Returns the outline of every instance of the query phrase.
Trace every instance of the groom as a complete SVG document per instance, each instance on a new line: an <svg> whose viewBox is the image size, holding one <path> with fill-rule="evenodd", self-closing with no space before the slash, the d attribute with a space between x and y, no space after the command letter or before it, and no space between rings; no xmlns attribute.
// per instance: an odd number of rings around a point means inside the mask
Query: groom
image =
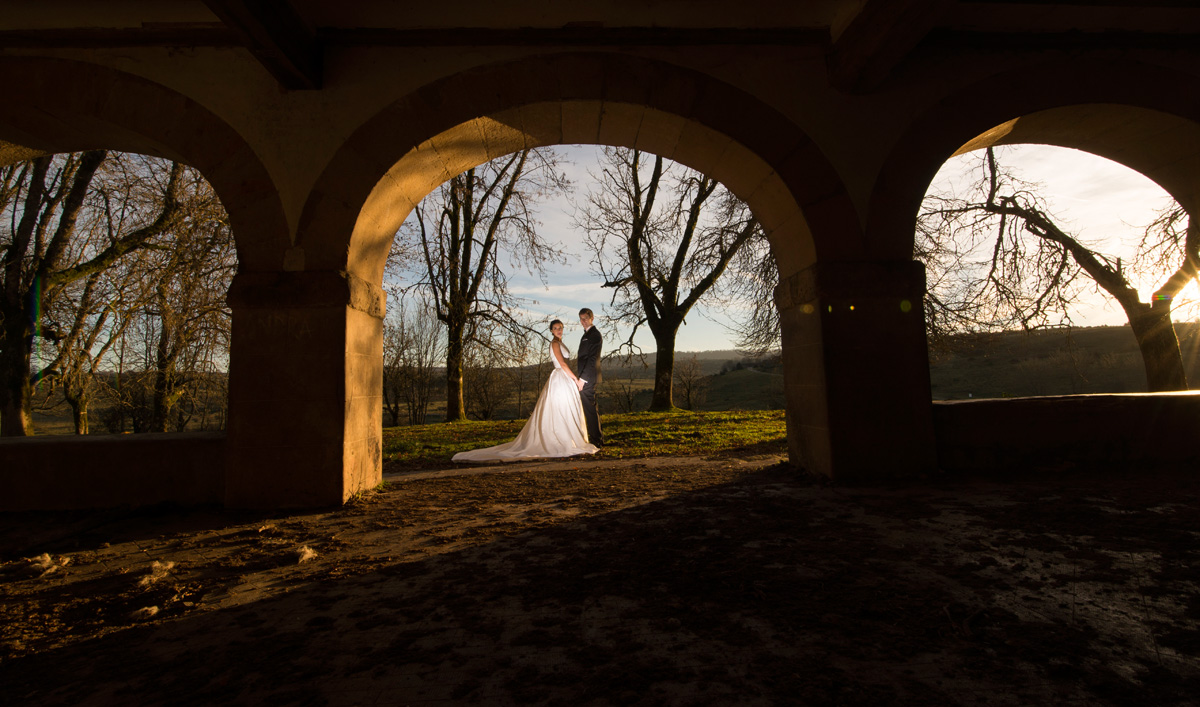
<svg viewBox="0 0 1200 707"><path fill-rule="evenodd" d="M593 311L587 308L579 310L580 323L584 331L578 350L577 363L580 393L587 429L589 442L599 447L603 445L603 438L600 426L596 404L595 389L597 383L601 381L600 362L602 347L602 338L600 332L593 325Z"/></svg>

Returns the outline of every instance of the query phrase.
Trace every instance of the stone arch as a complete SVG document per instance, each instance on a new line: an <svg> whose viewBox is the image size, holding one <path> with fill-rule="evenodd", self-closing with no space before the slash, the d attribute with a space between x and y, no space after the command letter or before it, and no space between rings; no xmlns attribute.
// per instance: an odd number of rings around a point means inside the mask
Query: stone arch
<svg viewBox="0 0 1200 707"><path fill-rule="evenodd" d="M1200 171L1193 169L1200 156L1200 106L1192 99L1195 77L1164 67L1129 61L1090 61L1078 60L1024 66L987 78L955 92L925 111L900 138L882 168L871 196L866 239L870 250L895 256L911 255L913 226L927 187L942 164L953 155L998 144L1038 143L1079 149L1116 161L1156 181L1191 213L1200 205Z"/></svg>
<svg viewBox="0 0 1200 707"><path fill-rule="evenodd" d="M137 76L92 64L55 59L11 57L0 59L0 83L5 89L5 100L0 103L0 149L0 161L11 162L41 154L104 148L153 155L183 162L199 170L213 186L229 214L243 269L275 268L289 239L287 223L275 185L252 149L231 126L198 103L170 89Z"/></svg>
<svg viewBox="0 0 1200 707"><path fill-rule="evenodd" d="M288 259L289 281L343 279L349 293L354 349L346 364L345 440L354 435L371 450L379 446L361 432L381 423L364 385L360 396L348 392L355 381L374 379L381 324L364 315L381 316L379 287L387 251L397 227L416 203L443 181L468 168L523 147L575 143L636 146L710 174L747 202L768 230L781 281L775 297L783 327L790 455L816 472L850 478L876 473L879 451L894 439L910 450L889 462L901 474L931 466L928 426L928 385L915 384L919 394L897 391L886 405L866 401L891 378L890 366L865 366L869 351L852 328L837 324L846 291L864 296L848 307L860 317L882 316L872 348L893 337L905 354L891 358L902 362L923 351L919 307L911 314L899 304L919 289L909 262L865 264L861 222L841 178L817 146L793 121L751 95L703 74L668 64L618 54L574 53L534 57L474 69L440 80L394 102L355 131L319 176L302 213L296 244ZM885 432L882 447L863 446L854 421L869 406ZM373 479L370 468L347 455L345 478ZM831 363L828 355L846 344L858 351ZM846 266L819 270L818 263L840 262Z"/></svg>
<svg viewBox="0 0 1200 707"><path fill-rule="evenodd" d="M104 148L151 155L181 161L199 170L214 188L229 214L238 249L239 269L277 269L289 240L289 229L275 184L251 147L231 126L195 101L152 81L90 63L44 58L0 57L0 83L5 87L5 100L0 103L0 162L6 164L44 154ZM190 434L184 435L140 435L129 437L32 438L36 445L23 444L24 440L5 440L6 452L20 468L22 455L38 457L23 468L41 467L45 473L18 479L12 507L48 508L159 502L212 503L226 500L228 447L225 434ZM246 339L245 330L234 318L234 343ZM231 421L238 412L237 401L230 397ZM75 491L65 499L54 496L66 487Z"/></svg>
<svg viewBox="0 0 1200 707"><path fill-rule="evenodd" d="M911 257L916 218L925 192L937 171L951 155L996 144L1039 143L1079 149L1114 160L1155 180L1193 214L1200 196L1200 173L1192 168L1200 154L1200 107L1193 99L1195 77L1167 67L1122 59L1067 59L1029 64L1004 71L956 90L924 111L900 137L884 162L869 200L866 233L867 248L886 257ZM1193 424L1197 414L1194 399L1184 394L1128 397L1100 395L934 404L933 431L939 467L947 471L1009 469L1052 454L1100 464L1145 458L1161 424ZM908 377L928 376L928 359L909 363ZM1078 427L1055 424L1050 421L1079 420ZM1110 445L1095 446L1098 436L1111 440Z"/></svg>
<svg viewBox="0 0 1200 707"><path fill-rule="evenodd" d="M229 215L238 250L239 273L278 270L291 237L276 185L253 150L231 126L195 101L161 85L133 75L92 64L55 59L6 57L0 60L0 82L5 88L5 100L0 105L0 158L9 163L41 154L104 148L152 155L181 161L199 170L214 188ZM54 442L56 462L49 476L61 483L25 489L26 503L34 503L51 488L78 485L81 503L124 498L131 502L143 497L190 502L240 501L229 489L231 476L237 481L237 442L248 436L243 424L261 413L244 392L247 378L270 366L256 367L255 354L264 360L278 355L263 346L252 311L235 308L231 357L229 434L225 435L189 435L166 439L83 439ZM299 493L304 502L329 502L340 490ZM77 478L80 471L102 469L115 476L110 477ZM294 371L286 371L281 387L293 387ZM190 465L166 465L163 459L190 459ZM266 505L287 504L276 497ZM278 438L266 443L284 446ZM260 502L260 495L242 503ZM260 432L250 425L250 437ZM269 329L264 336L278 335Z"/></svg>
<svg viewBox="0 0 1200 707"><path fill-rule="evenodd" d="M580 143L638 147L713 175L747 202L767 227L782 274L788 276L823 258L850 257L861 241L856 214L838 175L813 142L790 120L752 96L701 74L675 66L622 55L581 53L534 57L472 70L441 80L393 103L357 130L322 173L303 212L297 244L306 270L345 270L369 282L380 282L389 239L412 207L440 183L470 167L526 147Z"/></svg>

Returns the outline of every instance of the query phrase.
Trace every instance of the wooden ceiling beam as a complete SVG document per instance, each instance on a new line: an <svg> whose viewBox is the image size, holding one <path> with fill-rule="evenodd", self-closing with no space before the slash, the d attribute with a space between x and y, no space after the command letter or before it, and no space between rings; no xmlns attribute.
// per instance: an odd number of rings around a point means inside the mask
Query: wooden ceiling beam
<svg viewBox="0 0 1200 707"><path fill-rule="evenodd" d="M216 47L236 47L242 43L239 37L222 23L187 24L156 26L144 25L140 28L65 28L0 31L0 48L27 49L48 49L77 48L92 49L138 47L180 47L193 46Z"/></svg>
<svg viewBox="0 0 1200 707"><path fill-rule="evenodd" d="M319 28L317 39L325 46L388 46L413 47L476 46L574 47L611 46L627 47L650 46L711 46L734 45L813 47L825 52L829 36L823 29L804 27L756 28L724 28L611 27L580 25L557 28L524 28L502 29L478 27L431 28L427 29L383 28Z"/></svg>
<svg viewBox="0 0 1200 707"><path fill-rule="evenodd" d="M286 90L318 90L322 83L322 48L288 0L203 0L209 9L224 23L242 37L244 44L258 60Z"/></svg>
<svg viewBox="0 0 1200 707"><path fill-rule="evenodd" d="M851 93L869 91L881 84L927 34L956 0L866 0L862 7L833 41L827 62L831 84L840 90Z"/></svg>

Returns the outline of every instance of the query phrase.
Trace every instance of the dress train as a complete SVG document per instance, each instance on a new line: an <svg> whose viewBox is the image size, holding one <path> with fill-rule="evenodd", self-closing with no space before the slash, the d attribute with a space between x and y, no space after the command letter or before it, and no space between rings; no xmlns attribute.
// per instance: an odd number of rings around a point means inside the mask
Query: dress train
<svg viewBox="0 0 1200 707"><path fill-rule="evenodd" d="M552 352L551 357L554 367L525 425L514 440L499 445L457 453L451 460L455 462L501 461L534 458L556 458L595 453L599 448L589 443L579 391L570 375L561 368L557 359Z"/></svg>

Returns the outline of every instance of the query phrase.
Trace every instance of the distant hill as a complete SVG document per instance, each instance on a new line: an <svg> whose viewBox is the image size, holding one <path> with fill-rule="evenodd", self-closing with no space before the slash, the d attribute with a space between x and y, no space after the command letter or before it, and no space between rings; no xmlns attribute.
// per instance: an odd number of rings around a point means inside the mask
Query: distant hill
<svg viewBox="0 0 1200 707"><path fill-rule="evenodd" d="M719 373L723 367L727 366L731 368L739 362L748 360L745 354L736 350L713 350L696 352L688 351L675 352L675 362L677 366L695 356L705 374L713 375ZM605 359L604 366L605 375L609 375L611 371L623 371L630 367L639 371L645 371L645 378L652 378L657 359L656 353L650 352L641 357L633 357L631 363L627 365L619 358Z"/></svg>
<svg viewBox="0 0 1200 707"><path fill-rule="evenodd" d="M698 408L705 410L734 410L783 409L785 406L783 374L781 368L766 370L755 368L743 368L710 377L707 397L704 404Z"/></svg>
<svg viewBox="0 0 1200 707"><path fill-rule="evenodd" d="M1117 392L1144 392L1146 388L1144 369L1136 343L1129 326L1115 326L958 336L951 339L945 349L929 353L932 399L939 400ZM676 353L677 368L695 356L707 381L707 391L696 410L777 409L784 407L783 371L777 355L760 361L749 360L735 350ZM604 362L604 381L598 390L603 413L646 409L652 396L655 355L651 353L645 356L646 365L623 366L614 359ZM1175 324L1190 382L1200 389L1200 324L1187 322ZM523 369L528 383L520 411L514 403L495 414L501 419L524 416L549 371L545 365ZM61 402L52 409L35 411L35 423L38 434L70 433L70 412ZM439 372L429 420L441 419L445 409L444 373ZM93 420L101 420L103 409L98 405L93 408ZM685 405L677 384L675 404Z"/></svg>
<svg viewBox="0 0 1200 707"><path fill-rule="evenodd" d="M930 372L934 399L986 398L1116 392L1146 392L1146 381L1142 358L1129 326L1110 326L977 335L966 335L953 338L946 352L930 352ZM1200 383L1200 326L1193 321L1176 324L1188 378L1194 386Z"/></svg>
<svg viewBox="0 0 1200 707"><path fill-rule="evenodd" d="M1146 380L1140 352L1129 326L1110 326L953 336L945 350L929 353L932 396L935 400L1146 391ZM758 366L720 373L744 358L738 351L696 352L705 373L710 376L707 399L697 409L712 410L777 408L784 405L781 366ZM1200 323L1186 322L1175 324L1189 380L1200 389ZM649 354L645 370L637 366L632 372L645 388L633 404L649 405L654 356ZM611 364L605 364L606 387L611 391L621 377L630 380L627 370ZM677 353L677 365L689 358L693 352ZM683 404L677 395L675 404Z"/></svg>

